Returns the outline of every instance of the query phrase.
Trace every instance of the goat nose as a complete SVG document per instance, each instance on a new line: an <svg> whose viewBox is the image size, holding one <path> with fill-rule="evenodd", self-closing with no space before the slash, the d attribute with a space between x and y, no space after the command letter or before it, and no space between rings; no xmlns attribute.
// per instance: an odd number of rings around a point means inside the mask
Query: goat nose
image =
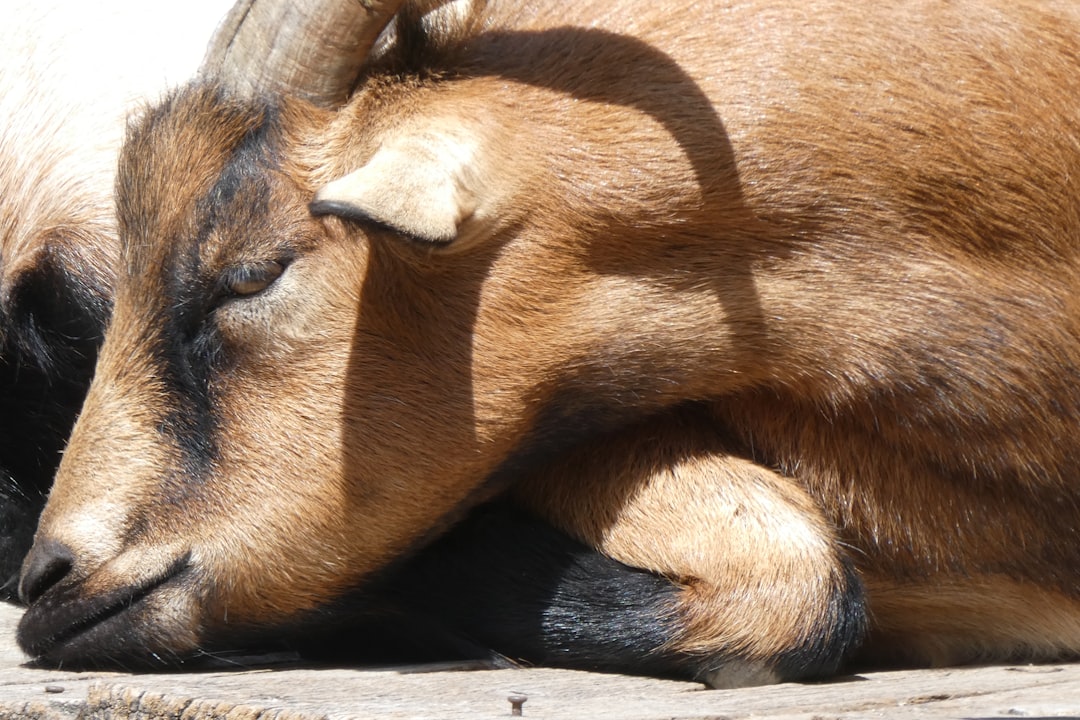
<svg viewBox="0 0 1080 720"><path fill-rule="evenodd" d="M31 604L67 576L73 566L74 556L70 549L62 543L44 538L35 542L30 552L24 561L19 586L19 598L26 604Z"/></svg>

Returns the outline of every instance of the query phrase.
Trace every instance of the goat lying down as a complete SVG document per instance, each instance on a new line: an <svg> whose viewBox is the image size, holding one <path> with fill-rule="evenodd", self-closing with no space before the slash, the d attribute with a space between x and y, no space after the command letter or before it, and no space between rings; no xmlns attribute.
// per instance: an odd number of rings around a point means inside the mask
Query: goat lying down
<svg viewBox="0 0 1080 720"><path fill-rule="evenodd" d="M355 3L342 3L363 42L315 44L372 50L312 85L293 65L276 75L278 51L254 62L266 76L252 87L224 60L133 125L119 163L118 208L122 252L113 313L83 414L79 417L22 576L21 646L45 663L159 665L218 648L347 632L361 651L388 610L420 618L413 627L528 662L693 677L721 686L825 676L850 663L934 664L1073 657L1080 648L1080 275L1080 11L1074 3L1013 0L852 4L842 0L585 4L478 1L368 5L383 22L368 27ZM346 22L321 9L328 27Z"/></svg>

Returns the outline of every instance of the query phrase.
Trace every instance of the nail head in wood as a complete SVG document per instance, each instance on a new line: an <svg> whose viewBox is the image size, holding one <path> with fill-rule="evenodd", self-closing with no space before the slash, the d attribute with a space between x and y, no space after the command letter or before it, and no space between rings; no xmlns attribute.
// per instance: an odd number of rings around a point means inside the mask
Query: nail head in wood
<svg viewBox="0 0 1080 720"><path fill-rule="evenodd" d="M527 700L527 696L520 693L512 693L507 698L511 705L511 716L523 716L522 706Z"/></svg>

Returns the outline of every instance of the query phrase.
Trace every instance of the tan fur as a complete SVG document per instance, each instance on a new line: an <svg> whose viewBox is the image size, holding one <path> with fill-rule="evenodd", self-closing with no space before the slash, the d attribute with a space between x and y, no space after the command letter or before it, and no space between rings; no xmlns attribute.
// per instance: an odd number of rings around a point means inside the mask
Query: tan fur
<svg viewBox="0 0 1080 720"><path fill-rule="evenodd" d="M648 4L493 3L463 24L485 31L457 47L457 31L431 38L436 66L415 77L393 65L394 35L385 40L350 104L331 114L286 102L267 140L281 164L263 169L268 200L246 185L210 235L199 242L201 202L256 119L204 89L192 89L128 143L119 198L127 264L114 325L39 534L79 553L68 580L75 590L108 568L83 527L109 528L133 557L163 543L192 558L184 603L137 614L137 632L213 638L239 626L277 623L331 600L516 480L518 500L620 561L667 575L683 586L676 612L686 623L674 645L693 653L736 648L752 660L793 649L822 617L847 557L868 581L872 661L943 662L1075 654L1080 552L1078 282L1080 222L1080 76L1075 71L1080 18L1072 3L912 1L895 7L822 0L798 5L758 0L746 3ZM477 213L453 215L459 236L443 248L362 222L310 217L304 206L323 186L356 172L403 135L441 129L483 148ZM296 257L267 292L207 305L192 321L221 333L220 365L188 391L213 407L215 448L197 474L171 456L203 430L178 427L125 447L87 443L120 418L132 419L177 372L160 348L178 306L169 272L181 272L186 287L209 287L234 265L278 259L284 248ZM391 165L350 192L399 214L417 170ZM110 516L86 509L105 466L124 508ZM1026 598L1036 610L1021 622L1012 617ZM183 512L164 512L150 499L161 495ZM160 390L164 410L185 394Z"/></svg>

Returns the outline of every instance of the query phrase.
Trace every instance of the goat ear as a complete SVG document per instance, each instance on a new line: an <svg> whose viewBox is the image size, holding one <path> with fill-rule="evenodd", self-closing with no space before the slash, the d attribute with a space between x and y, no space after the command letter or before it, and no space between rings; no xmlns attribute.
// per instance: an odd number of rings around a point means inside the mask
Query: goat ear
<svg viewBox="0 0 1080 720"><path fill-rule="evenodd" d="M458 237L460 224L473 214L476 208L478 192L476 175L471 169L474 153L469 145L455 138L427 135L407 138L381 147L364 166L320 188L310 206L312 213L333 215L353 220L374 222L415 239L437 245L448 245Z"/></svg>

